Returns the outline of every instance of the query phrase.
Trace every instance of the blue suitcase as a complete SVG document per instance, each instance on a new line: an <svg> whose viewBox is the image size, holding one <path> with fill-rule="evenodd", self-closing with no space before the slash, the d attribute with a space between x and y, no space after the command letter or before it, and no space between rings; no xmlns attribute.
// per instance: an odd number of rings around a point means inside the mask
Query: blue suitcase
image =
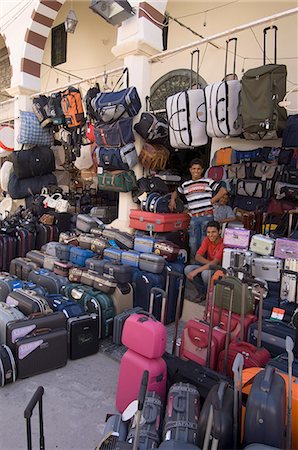
<svg viewBox="0 0 298 450"><path fill-rule="evenodd" d="M124 251L122 252L121 261L124 264L128 265L132 267L137 268L139 267L139 263L140 253L136 251L132 250L128 251Z"/></svg>
<svg viewBox="0 0 298 450"><path fill-rule="evenodd" d="M30 272L28 280L39 285L43 287L51 294L56 294L60 293L61 287L70 283L67 277L63 277L56 274L47 269L38 269Z"/></svg>
<svg viewBox="0 0 298 450"><path fill-rule="evenodd" d="M95 256L95 253L90 250L86 249L83 249L79 247L72 247L70 251L70 257L69 261L74 264L79 266L84 267L86 263L86 260Z"/></svg>
<svg viewBox="0 0 298 450"><path fill-rule="evenodd" d="M270 353L272 358L273 358L285 352L285 342L286 336L290 336L295 343L296 330L287 324L283 322L269 320L266 319L262 321L262 327L261 346L267 349ZM258 326L258 321L249 326L248 333L248 342L256 346L257 346Z"/></svg>
<svg viewBox="0 0 298 450"><path fill-rule="evenodd" d="M134 242L134 250L143 253L151 253L154 251L153 250L155 239L145 236L136 236Z"/></svg>
<svg viewBox="0 0 298 450"><path fill-rule="evenodd" d="M106 248L103 253L104 259L105 259L121 262L121 256L123 252L122 250L115 248Z"/></svg>
<svg viewBox="0 0 298 450"><path fill-rule="evenodd" d="M175 321L176 313L177 302L179 293L180 277L174 275L170 275L170 272L172 272L184 275L184 270L185 264L182 262L166 262L165 272L167 279L166 287L167 299L167 306L166 310L165 325ZM183 277L183 282L181 296L181 301L179 315L180 317L182 313L185 285L185 277Z"/></svg>
<svg viewBox="0 0 298 450"><path fill-rule="evenodd" d="M138 269L134 269L132 278L132 282L134 290L134 296L133 305L134 307L139 306L145 311L149 311L150 301L150 292L153 287L157 287L164 290L166 283L166 277L165 273L155 274L150 272L142 271ZM160 295L156 295L154 302L153 314L159 321L161 317L161 300L162 300Z"/></svg>
<svg viewBox="0 0 298 450"><path fill-rule="evenodd" d="M53 310L54 311L60 311L64 313L64 314L67 318L80 316L81 315L85 314L84 308L77 302L70 300L66 297L61 294L48 294L47 293L46 298L50 306Z"/></svg>

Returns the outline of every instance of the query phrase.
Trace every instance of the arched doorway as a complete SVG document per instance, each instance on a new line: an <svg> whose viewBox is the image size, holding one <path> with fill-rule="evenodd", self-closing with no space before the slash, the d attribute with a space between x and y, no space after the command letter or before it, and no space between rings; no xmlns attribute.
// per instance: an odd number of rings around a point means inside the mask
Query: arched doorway
<svg viewBox="0 0 298 450"><path fill-rule="evenodd" d="M10 60L8 50L6 46L5 42L2 36L0 34L0 102L1 102L5 101L11 98L5 91L6 89L10 87L12 74L12 68L10 64Z"/></svg>
<svg viewBox="0 0 298 450"><path fill-rule="evenodd" d="M152 85L150 93L151 106L154 111L158 111L157 115L159 115L166 119L165 104L166 106L166 98L177 93L178 92L189 89L191 84L194 85L196 82L196 74L193 70L191 74L190 69L176 69L164 75L160 78ZM191 160L197 157L203 160L205 167L209 165L211 144L210 140L207 145L190 149L176 150L178 149L172 149L169 165L171 169L179 173L184 179L189 177L188 167ZM199 74L198 79L199 86L203 88L207 86L207 83Z"/></svg>

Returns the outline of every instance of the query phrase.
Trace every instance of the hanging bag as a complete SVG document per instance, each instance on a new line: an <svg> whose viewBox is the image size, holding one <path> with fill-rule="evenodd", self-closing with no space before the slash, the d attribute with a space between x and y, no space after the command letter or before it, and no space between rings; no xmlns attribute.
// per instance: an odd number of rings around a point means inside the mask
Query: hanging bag
<svg viewBox="0 0 298 450"><path fill-rule="evenodd" d="M20 111L20 130L18 138L18 144L41 145L50 146L54 144L54 138L52 130L46 128L42 128L36 116L33 112L25 111Z"/></svg>
<svg viewBox="0 0 298 450"><path fill-rule="evenodd" d="M101 190L117 192L128 192L133 190L137 188L137 183L134 171L133 170L127 171L122 171L118 170L120 171L116 171L108 172L104 171L102 174L98 174L98 190Z"/></svg>
<svg viewBox="0 0 298 450"><path fill-rule="evenodd" d="M149 95L146 98L146 112L143 112L141 115L140 121L134 125L134 130L146 141L150 143L164 143L168 137L168 125L166 121L157 117L152 107ZM149 107L150 109L152 112L149 111Z"/></svg>
<svg viewBox="0 0 298 450"><path fill-rule="evenodd" d="M121 147L134 142L135 140L134 135L132 129L132 125L133 119L129 117L120 119L115 122L107 124L103 123L96 123L94 126L94 131L95 141L98 146L107 148L109 147L113 148L117 147Z"/></svg>

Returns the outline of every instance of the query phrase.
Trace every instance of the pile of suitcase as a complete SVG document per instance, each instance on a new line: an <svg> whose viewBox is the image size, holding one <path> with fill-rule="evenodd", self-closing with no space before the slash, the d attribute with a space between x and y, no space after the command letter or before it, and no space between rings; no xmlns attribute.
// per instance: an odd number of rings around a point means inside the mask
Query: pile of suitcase
<svg viewBox="0 0 298 450"><path fill-rule="evenodd" d="M124 322L133 312L150 310L150 292L155 285L166 291L167 302L162 305L163 290L157 290L154 301L151 298L151 311L159 319L162 314L165 324L175 321L178 292L179 283L183 275L184 263L181 257L179 246L170 241L152 238L148 236L136 236L121 232L116 229L106 228L90 215L77 215L76 232L60 232L59 242L53 241L47 243L39 250L30 250L25 256L12 259L10 263L10 272L0 272L0 334L1 354L0 360L3 367L0 384L4 386L18 377L23 378L66 365L67 358L76 359L95 353L99 350L100 340L112 336L115 344L122 345L121 337Z"/></svg>

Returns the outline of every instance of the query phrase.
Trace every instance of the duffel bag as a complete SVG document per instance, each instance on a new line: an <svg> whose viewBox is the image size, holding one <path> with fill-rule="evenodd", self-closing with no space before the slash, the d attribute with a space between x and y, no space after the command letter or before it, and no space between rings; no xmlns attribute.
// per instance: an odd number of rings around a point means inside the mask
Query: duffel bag
<svg viewBox="0 0 298 450"><path fill-rule="evenodd" d="M121 119L109 124L101 123L96 123L94 127L94 131L95 141L98 146L103 147L109 147L113 148L117 147L121 147L133 142L135 141L134 135L132 129L132 123L133 119L129 117Z"/></svg>
<svg viewBox="0 0 298 450"><path fill-rule="evenodd" d="M297 169L293 167L283 167L280 177L280 181L282 181L289 184L298 185L298 169ZM298 142L297 140L297 144L298 146Z"/></svg>
<svg viewBox="0 0 298 450"><path fill-rule="evenodd" d="M164 146L157 144L153 144L145 143L139 155L139 161L144 168L152 170L164 170L168 161L170 154L168 150Z"/></svg>
<svg viewBox="0 0 298 450"><path fill-rule="evenodd" d="M120 148L107 148L101 147L96 149L96 153L98 162L100 166L107 170L128 170L133 168L138 162L138 158L136 150L134 144L129 144L124 147Z"/></svg>
<svg viewBox="0 0 298 450"><path fill-rule="evenodd" d="M39 194L44 186L52 185L56 185L57 181L55 175L49 174L23 179L18 179L16 175L12 174L9 180L8 187L8 192L12 199L22 199L28 197L32 195Z"/></svg>
<svg viewBox="0 0 298 450"><path fill-rule="evenodd" d="M276 176L278 171L278 167L277 165L267 164L263 162L264 163L253 163L252 166L252 174L253 178L256 178L264 180L271 180L275 179Z"/></svg>
<svg viewBox="0 0 298 450"><path fill-rule="evenodd" d="M134 171L132 170L126 171L122 171L114 171L108 172L104 171L102 174L98 174L98 189L101 190L111 191L118 192L128 192L133 190L137 188L137 183Z"/></svg>
<svg viewBox="0 0 298 450"><path fill-rule="evenodd" d="M146 141L152 143L163 143L168 137L168 126L166 121L159 120L155 115L149 112L143 112L141 115L140 121L134 125L134 130Z"/></svg>
<svg viewBox="0 0 298 450"><path fill-rule="evenodd" d="M270 192L271 183L270 181L268 182L256 180L242 180L238 179L237 181L236 190L236 194L238 195L251 197L258 198L262 198L267 197Z"/></svg>
<svg viewBox="0 0 298 450"><path fill-rule="evenodd" d="M238 195L237 195L234 200L233 202L233 206L246 211L255 211L258 209L265 209L266 207L267 201L263 198L245 197Z"/></svg>
<svg viewBox="0 0 298 450"><path fill-rule="evenodd" d="M20 111L20 130L19 135L17 139L20 144L41 145L50 146L54 144L54 138L52 130L46 128L42 128L38 119L34 113L29 111Z"/></svg>
<svg viewBox="0 0 298 450"><path fill-rule="evenodd" d="M48 174L55 171L55 160L53 152L50 147L44 146L36 146L28 150L21 150L13 152L13 164L14 172L19 179L28 178Z"/></svg>
<svg viewBox="0 0 298 450"><path fill-rule="evenodd" d="M293 185L281 182L277 182L275 183L274 194L276 199L279 200L284 199L296 201L298 197L298 187L297 185Z"/></svg>

